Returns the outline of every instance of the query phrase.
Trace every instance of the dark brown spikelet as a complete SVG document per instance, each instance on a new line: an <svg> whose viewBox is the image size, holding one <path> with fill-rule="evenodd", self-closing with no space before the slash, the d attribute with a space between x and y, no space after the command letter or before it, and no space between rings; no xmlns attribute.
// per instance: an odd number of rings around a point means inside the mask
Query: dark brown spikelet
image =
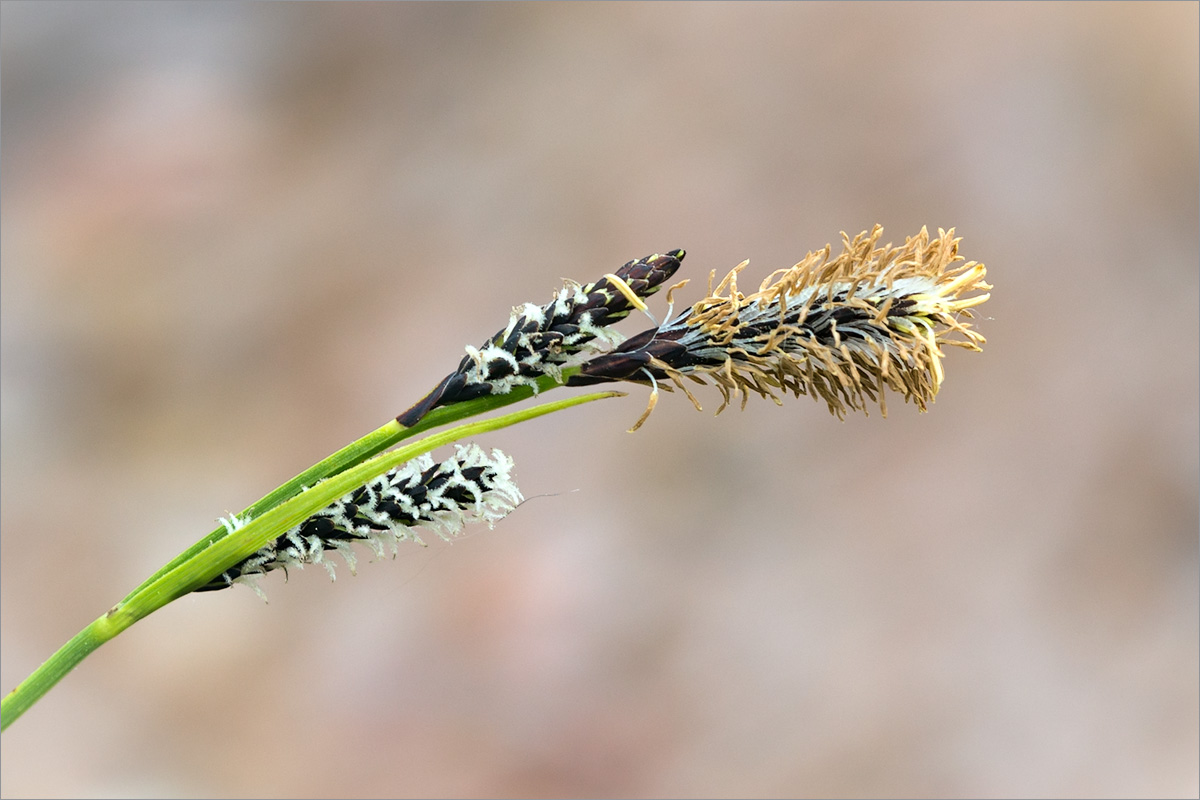
<svg viewBox="0 0 1200 800"><path fill-rule="evenodd" d="M516 385L536 386L536 380L543 376L560 377L562 369L582 362L589 356L615 346L622 337L609 327L626 317L640 299L653 295L679 268L686 251L678 249L629 262L615 272L587 285L567 283L549 304L542 307L527 303L514 309L508 325L477 348L467 346L467 353L455 371L448 375L421 401L396 418L400 424L410 428L435 408L492 394L508 394Z"/></svg>

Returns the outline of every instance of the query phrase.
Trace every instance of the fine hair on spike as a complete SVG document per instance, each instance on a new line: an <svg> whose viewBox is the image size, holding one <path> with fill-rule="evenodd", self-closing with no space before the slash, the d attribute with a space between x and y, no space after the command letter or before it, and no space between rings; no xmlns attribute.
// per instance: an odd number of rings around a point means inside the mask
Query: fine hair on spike
<svg viewBox="0 0 1200 800"><path fill-rule="evenodd" d="M354 574L358 560L351 544L364 543L378 559L390 551L394 558L399 542L412 541L424 545L414 529L421 526L448 541L471 522L481 521L491 527L516 507L523 498L512 477L513 460L497 449L488 453L474 444L458 445L454 456L437 464L429 454L424 454L346 494L196 591L212 591L226 588L235 583L246 583L266 600L256 581L266 573L314 563L322 565L335 579L334 565L324 554L336 550Z"/></svg>

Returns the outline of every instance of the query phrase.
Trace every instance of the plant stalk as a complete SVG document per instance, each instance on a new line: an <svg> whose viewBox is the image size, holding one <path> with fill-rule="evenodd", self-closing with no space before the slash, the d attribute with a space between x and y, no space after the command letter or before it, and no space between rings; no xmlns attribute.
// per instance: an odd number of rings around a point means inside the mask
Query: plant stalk
<svg viewBox="0 0 1200 800"><path fill-rule="evenodd" d="M608 391L553 401L491 419L462 424L390 452L377 454L390 444L434 426L516 402L525 397L482 398L447 407L444 414L431 413L419 424L407 429L392 421L301 474L247 509L250 521L232 533L221 527L172 560L101 617L90 623L0 701L0 731L5 730L94 650L155 610L189 593L235 565L339 497L395 467L443 445L502 428L577 405L624 394Z"/></svg>

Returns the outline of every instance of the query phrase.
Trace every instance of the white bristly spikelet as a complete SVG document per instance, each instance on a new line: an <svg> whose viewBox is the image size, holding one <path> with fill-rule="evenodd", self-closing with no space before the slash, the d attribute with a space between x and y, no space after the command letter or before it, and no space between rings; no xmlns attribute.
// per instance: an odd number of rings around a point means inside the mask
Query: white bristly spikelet
<svg viewBox="0 0 1200 800"><path fill-rule="evenodd" d="M581 364L594 355L607 351L623 342L623 336L610 326L626 317L634 307L645 311L644 298L654 294L679 267L685 251L676 250L632 261L595 282L584 286L569 280L544 307L529 303L514 307L507 325L478 348L469 346L457 369L445 377L425 398L397 417L398 422L408 428L416 424L432 409L489 395L507 395L516 387L531 387L536 393L540 379L548 377L561 383L563 370Z"/></svg>
<svg viewBox="0 0 1200 800"><path fill-rule="evenodd" d="M199 591L222 589L234 583L245 583L266 599L256 582L263 574L277 569L302 568L307 564L321 564L335 578L334 564L324 554L336 549L353 574L358 560L351 543L364 543L378 559L390 551L395 556L399 542L413 541L424 546L415 529L422 526L448 541L471 522L482 522L491 527L524 500L512 477L513 460L499 450L488 452L473 444L458 445L454 456L438 464L426 453L345 495L290 530L213 581ZM232 532L244 522L235 517L224 523Z"/></svg>
<svg viewBox="0 0 1200 800"><path fill-rule="evenodd" d="M589 288L568 280L551 303L544 308L528 303L513 308L507 327L480 349L468 345L465 349L472 364L465 372L467 385L489 385L491 394L508 394L515 386L530 386L536 393L538 376L546 375L559 379L563 368L582 363L596 353L605 352L623 341L624 337L611 326L595 323L592 312L585 311L572 317L574 310L589 302ZM551 338L547 336L548 311L552 312L551 320L572 319L572 328Z"/></svg>

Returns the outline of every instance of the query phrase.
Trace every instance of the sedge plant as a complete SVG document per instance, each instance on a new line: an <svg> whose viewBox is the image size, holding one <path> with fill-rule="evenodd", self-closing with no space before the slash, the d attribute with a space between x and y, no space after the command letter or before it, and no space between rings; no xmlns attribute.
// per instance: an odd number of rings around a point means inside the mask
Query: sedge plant
<svg viewBox="0 0 1200 800"><path fill-rule="evenodd" d="M673 296L686 280L668 289L665 321L627 339L611 327L636 309L651 315L645 302L679 270L686 253L680 249L635 260L587 285L568 281L545 306L528 303L513 309L508 325L477 348L468 346L460 365L419 401L392 420L306 470L220 525L156 572L59 649L1 702L4 730L94 650L148 614L189 593L218 591L244 583L265 598L261 583L269 573L320 563L335 578L334 556L354 573L360 544L378 559L408 540L421 544L418 528L450 540L469 522L497 523L522 500L508 455L463 441L478 435L622 393L608 390L538 404L499 416L467 421L562 386L634 383L652 388L646 410L630 430L640 428L657 404L660 390L681 390L699 410L701 406L688 384L713 384L723 397L717 414L738 397L743 407L751 394L782 402L781 394L806 395L824 402L837 417L878 404L884 416L888 389L924 411L943 383L943 345L979 350L985 339L970 324L972 309L988 299L985 266L961 259L953 229L931 237L925 228L899 247L881 243L881 226L851 238L843 234L843 251L834 258L829 245L788 268L771 273L750 295L739 291L737 280L747 263L740 264L715 285L711 273L706 296L676 315ZM453 443L454 453L438 462L430 453Z"/></svg>

